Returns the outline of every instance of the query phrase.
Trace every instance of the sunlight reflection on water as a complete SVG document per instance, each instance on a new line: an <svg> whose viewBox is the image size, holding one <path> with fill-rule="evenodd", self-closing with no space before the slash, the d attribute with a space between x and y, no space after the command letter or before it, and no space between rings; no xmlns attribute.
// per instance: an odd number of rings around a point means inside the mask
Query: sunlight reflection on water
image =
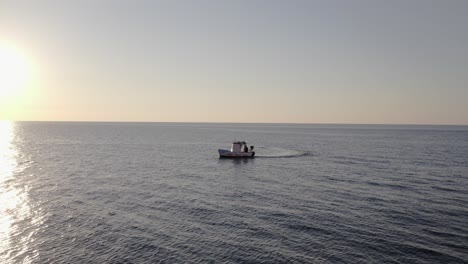
<svg viewBox="0 0 468 264"><path fill-rule="evenodd" d="M11 263L15 262L30 263L31 259L28 255L29 250L28 246L32 234L23 234L19 228L18 222L25 220L31 222L31 210L27 193L27 188L19 185L15 175L22 170L18 164L18 151L14 143L15 137L15 125L11 122L0 122L0 216L0 252L0 263Z"/></svg>

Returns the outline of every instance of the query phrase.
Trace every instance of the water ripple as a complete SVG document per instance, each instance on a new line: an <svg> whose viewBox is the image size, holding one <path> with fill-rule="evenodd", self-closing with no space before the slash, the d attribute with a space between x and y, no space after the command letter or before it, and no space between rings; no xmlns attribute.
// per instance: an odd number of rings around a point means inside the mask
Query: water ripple
<svg viewBox="0 0 468 264"><path fill-rule="evenodd" d="M466 225L468 195L467 168L468 148L466 131L383 129L301 126L247 125L240 128L213 124L198 125L89 123L25 123L1 125L0 150L0 237L0 259L1 263L468 263L468 229ZM215 150L239 134L256 145L259 159L239 161L218 159Z"/></svg>

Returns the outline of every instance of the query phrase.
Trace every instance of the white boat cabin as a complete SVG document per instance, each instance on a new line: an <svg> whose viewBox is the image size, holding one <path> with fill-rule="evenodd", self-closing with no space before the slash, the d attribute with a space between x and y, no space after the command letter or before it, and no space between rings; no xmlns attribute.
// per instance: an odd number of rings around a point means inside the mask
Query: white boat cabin
<svg viewBox="0 0 468 264"><path fill-rule="evenodd" d="M231 146L231 152L239 153L240 152L248 152L248 148L246 143L244 142L236 141L238 142L233 142Z"/></svg>

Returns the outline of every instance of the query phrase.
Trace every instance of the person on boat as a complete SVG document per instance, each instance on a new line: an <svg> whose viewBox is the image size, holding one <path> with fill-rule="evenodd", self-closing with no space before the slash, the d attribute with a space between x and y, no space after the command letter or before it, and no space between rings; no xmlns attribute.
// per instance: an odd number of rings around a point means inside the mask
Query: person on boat
<svg viewBox="0 0 468 264"><path fill-rule="evenodd" d="M244 152L248 152L248 148L246 144L244 144Z"/></svg>

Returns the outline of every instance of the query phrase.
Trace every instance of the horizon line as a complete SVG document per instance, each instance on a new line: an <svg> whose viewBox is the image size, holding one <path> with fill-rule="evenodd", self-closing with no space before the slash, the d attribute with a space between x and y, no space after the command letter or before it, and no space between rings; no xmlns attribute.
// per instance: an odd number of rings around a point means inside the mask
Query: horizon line
<svg viewBox="0 0 468 264"><path fill-rule="evenodd" d="M468 126L468 124L436 124L420 123L422 124L414 123L324 123L316 122L318 123L308 122L236 122L222 121L224 122L216 121L113 121L79 120L73 120L69 121L65 120L0 120L0 122L28 122L61 123L168 123L181 124L185 123L202 124L267 124L290 125L358 125L393 126Z"/></svg>

